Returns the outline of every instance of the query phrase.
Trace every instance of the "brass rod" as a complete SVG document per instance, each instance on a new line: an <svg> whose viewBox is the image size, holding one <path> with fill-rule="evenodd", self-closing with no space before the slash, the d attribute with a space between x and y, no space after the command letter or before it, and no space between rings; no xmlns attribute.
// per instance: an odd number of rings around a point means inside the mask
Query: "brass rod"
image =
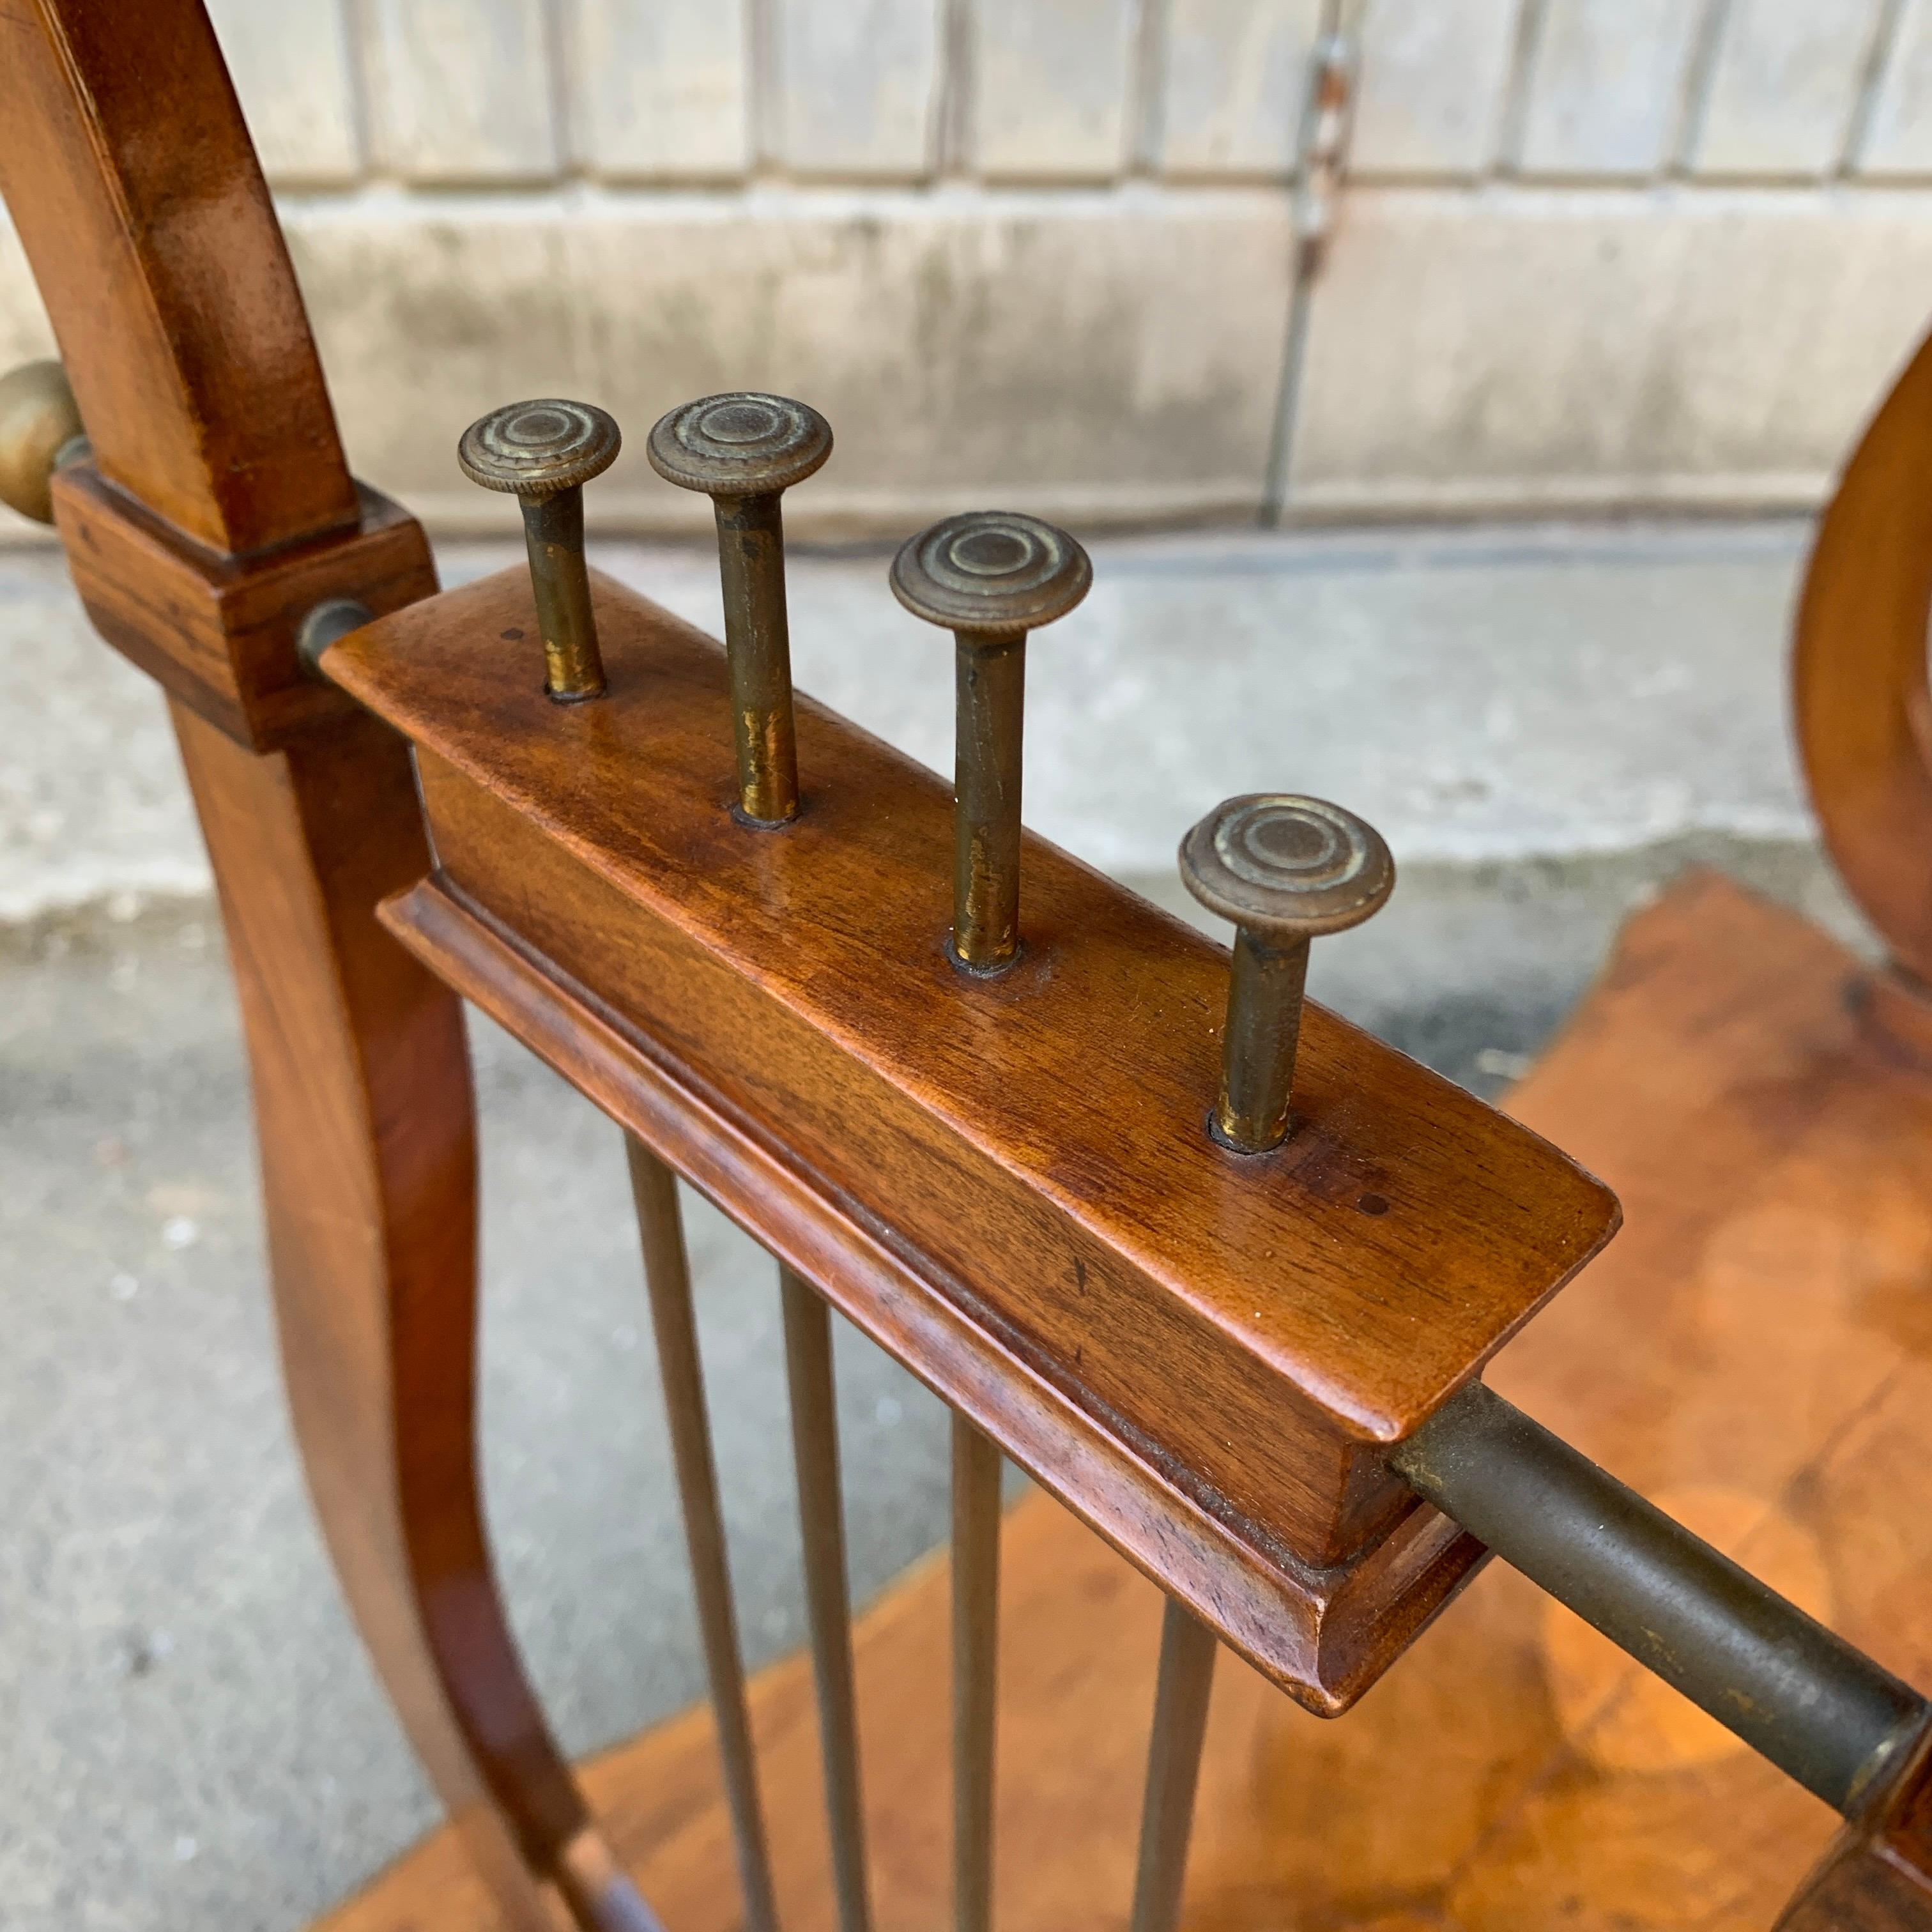
<svg viewBox="0 0 1932 1932"><path fill-rule="evenodd" d="M1482 1384L1472 1383L1437 1411L1390 1456L1391 1466L1431 1503L1818 1797L1851 1818L1924 1730L1930 1714L1924 1697Z"/></svg>
<svg viewBox="0 0 1932 1932"><path fill-rule="evenodd" d="M861 1794L852 1646L829 1310L814 1290L792 1270L781 1265L779 1273L808 1611L816 1686L835 1884L841 1932L869 1932L870 1912Z"/></svg>
<svg viewBox="0 0 1932 1932"><path fill-rule="evenodd" d="M955 1412L952 1419L952 1618L954 1921L956 1932L988 1932L992 1923L1001 1459L998 1447L965 1418Z"/></svg>
<svg viewBox="0 0 1932 1932"><path fill-rule="evenodd" d="M1298 938L1278 943L1245 928L1238 932L1233 955L1223 1054L1222 1082L1215 1114L1216 1130L1227 1144L1242 1151L1264 1151L1277 1146L1286 1138L1310 949L1309 940Z"/></svg>
<svg viewBox="0 0 1932 1932"><path fill-rule="evenodd" d="M1026 637L1023 635L994 636L962 629L956 633L956 784L953 952L960 962L977 972L994 973L1010 964L1018 952Z"/></svg>
<svg viewBox="0 0 1932 1932"><path fill-rule="evenodd" d="M1217 1645L1214 1635L1183 1606L1170 1598L1166 1604L1130 1932L1172 1932L1178 1924L1198 1774Z"/></svg>
<svg viewBox="0 0 1932 1932"><path fill-rule="evenodd" d="M715 501L741 816L758 825L778 825L796 816L798 784L781 495L775 493L740 496L718 496Z"/></svg>
<svg viewBox="0 0 1932 1932"><path fill-rule="evenodd" d="M543 496L526 495L520 498L538 619L545 656L547 692L559 702L576 702L601 695L607 688L589 587L586 560L582 489L572 487Z"/></svg>
<svg viewBox="0 0 1932 1932"><path fill-rule="evenodd" d="M775 1932L778 1922L738 1633L676 1179L668 1166L633 1135L626 1142L664 1401L747 1926L750 1932Z"/></svg>

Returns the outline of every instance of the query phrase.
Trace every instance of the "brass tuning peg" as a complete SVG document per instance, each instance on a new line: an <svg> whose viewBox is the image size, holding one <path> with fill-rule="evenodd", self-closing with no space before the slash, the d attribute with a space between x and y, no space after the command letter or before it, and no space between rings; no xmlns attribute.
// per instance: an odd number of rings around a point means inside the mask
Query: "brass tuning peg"
<svg viewBox="0 0 1932 1932"><path fill-rule="evenodd" d="M622 446L619 425L605 411L586 404L551 398L506 405L471 424L459 441L458 460L465 474L480 487L518 496L522 511L529 560L546 662L546 691L557 702L576 702L600 696L607 687L588 586L584 544L583 486L610 466Z"/></svg>
<svg viewBox="0 0 1932 1932"><path fill-rule="evenodd" d="M1395 883L1394 863L1380 834L1355 814L1322 800L1287 794L1233 797L1219 806L1188 832L1179 849L1180 875L1190 892L1206 908L1236 923L1220 1094L1210 1125L1215 1138L1237 1152L1265 1153L1286 1138L1310 942L1314 937L1342 931L1366 920L1384 903Z"/></svg>
<svg viewBox="0 0 1932 1932"><path fill-rule="evenodd" d="M800 809L781 500L784 490L814 473L831 454L832 434L824 417L802 402L760 392L731 392L703 398L670 411L652 428L646 448L651 464L668 482L710 496L716 520L739 788L737 816L752 825L770 828L790 821Z"/></svg>
<svg viewBox="0 0 1932 1932"><path fill-rule="evenodd" d="M913 614L954 631L956 677L954 925L950 946L956 964L982 976L1001 971L1018 957L1020 840L1025 649L1028 633L1073 609L1091 586L1091 563L1080 544L1059 528L1020 513L988 512L956 515L932 526L901 548L890 568L892 590Z"/></svg>
<svg viewBox="0 0 1932 1932"><path fill-rule="evenodd" d="M51 480L56 470L88 454L84 428L64 369L57 360L44 359L20 365L0 378L0 500L34 521L52 523Z"/></svg>

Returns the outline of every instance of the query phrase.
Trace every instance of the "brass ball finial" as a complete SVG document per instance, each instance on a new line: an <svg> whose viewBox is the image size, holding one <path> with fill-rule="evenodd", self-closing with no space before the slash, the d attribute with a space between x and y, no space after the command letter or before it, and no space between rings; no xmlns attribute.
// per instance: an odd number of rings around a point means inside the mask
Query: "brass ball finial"
<svg viewBox="0 0 1932 1932"><path fill-rule="evenodd" d="M0 377L0 500L22 514L41 524L52 522L51 481L58 467L86 453L85 432L74 398L61 363L45 358L22 364Z"/></svg>

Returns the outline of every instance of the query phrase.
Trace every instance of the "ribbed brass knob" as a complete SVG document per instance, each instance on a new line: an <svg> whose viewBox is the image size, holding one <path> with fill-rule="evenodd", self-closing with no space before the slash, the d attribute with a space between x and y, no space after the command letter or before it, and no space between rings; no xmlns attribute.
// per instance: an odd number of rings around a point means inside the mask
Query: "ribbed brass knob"
<svg viewBox="0 0 1932 1932"><path fill-rule="evenodd" d="M1028 632L1066 614L1083 599L1091 584L1091 564L1083 548L1064 530L1022 513L982 511L948 518L910 539L898 551L890 568L890 585L902 604L918 617L952 630L956 640L956 794L952 956L961 966L981 975L1000 972L1018 957L1025 646Z"/></svg>
<svg viewBox="0 0 1932 1932"><path fill-rule="evenodd" d="M470 425L458 443L458 461L466 476L484 488L517 495L523 512L530 566L546 660L546 690L556 700L571 703L597 697L607 688L588 586L584 542L582 487L608 468L622 447L619 425L606 412L587 404L548 398L506 405Z"/></svg>
<svg viewBox="0 0 1932 1932"><path fill-rule="evenodd" d="M1310 940L1363 922L1384 904L1394 885L1395 868L1386 844L1372 827L1346 809L1318 799L1294 794L1256 794L1226 800L1191 829L1179 848L1182 882L1202 905L1237 924L1219 1096L1211 1122L1215 1137L1239 1152L1267 1152L1286 1138Z"/></svg>
<svg viewBox="0 0 1932 1932"><path fill-rule="evenodd" d="M742 821L765 828L782 825L796 816L799 796L782 505L783 491L816 472L832 452L832 433L824 417L803 402L765 393L743 392L706 397L670 411L652 428L646 450L652 466L668 482L712 497L716 524L739 788L736 815Z"/></svg>

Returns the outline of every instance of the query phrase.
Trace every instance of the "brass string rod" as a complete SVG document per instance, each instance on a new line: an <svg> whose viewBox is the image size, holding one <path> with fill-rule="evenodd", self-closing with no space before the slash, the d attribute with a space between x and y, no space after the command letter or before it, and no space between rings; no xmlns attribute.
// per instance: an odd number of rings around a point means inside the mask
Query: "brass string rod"
<svg viewBox="0 0 1932 1932"><path fill-rule="evenodd" d="M842 1507L830 1312L814 1289L790 1268L780 1265L779 1275L808 1616L816 1687L829 1826L840 1932L869 1932L871 1918L861 1786L849 1594Z"/></svg>
<svg viewBox="0 0 1932 1932"><path fill-rule="evenodd" d="M626 1134L626 1142L676 1474L748 1931L776 1932L778 1918L746 1690L745 1678L676 1179L670 1168L634 1136Z"/></svg>
<svg viewBox="0 0 1932 1932"><path fill-rule="evenodd" d="M1001 1460L998 1447L964 1416L952 1415L951 1579L954 1932L988 1932L992 1924Z"/></svg>
<svg viewBox="0 0 1932 1932"><path fill-rule="evenodd" d="M1204 1735L1218 1640L1188 1609L1170 1597L1165 1605L1154 1717L1138 1852L1130 1932L1173 1932L1178 1924L1201 1754Z"/></svg>

